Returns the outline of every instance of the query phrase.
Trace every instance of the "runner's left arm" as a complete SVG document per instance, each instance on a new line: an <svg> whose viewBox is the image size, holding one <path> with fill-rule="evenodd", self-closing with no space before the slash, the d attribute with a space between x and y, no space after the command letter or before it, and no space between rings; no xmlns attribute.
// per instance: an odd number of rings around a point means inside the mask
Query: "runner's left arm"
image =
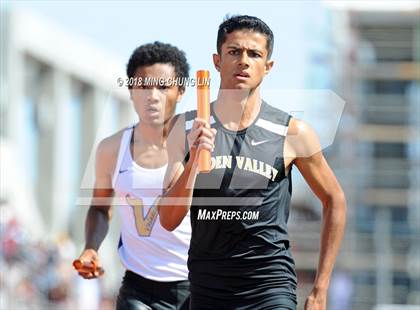
<svg viewBox="0 0 420 310"><path fill-rule="evenodd" d="M319 262L313 289L306 303L321 306L320 309L324 309L326 306L327 293L331 275L335 261L339 251L345 228L346 216L346 202L344 193L337 179L328 164L322 152L318 137L313 129L302 121L295 120L292 125L297 133L294 138L295 140L294 146L295 156L294 163L297 167L314 193L322 203L323 209ZM307 306L307 309L312 309L312 306Z"/></svg>

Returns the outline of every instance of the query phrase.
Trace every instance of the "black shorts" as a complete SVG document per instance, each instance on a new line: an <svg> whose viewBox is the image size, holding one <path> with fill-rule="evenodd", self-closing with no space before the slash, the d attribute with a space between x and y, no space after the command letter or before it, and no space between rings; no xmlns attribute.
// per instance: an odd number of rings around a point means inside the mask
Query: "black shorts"
<svg viewBox="0 0 420 310"><path fill-rule="evenodd" d="M117 310L172 310L185 310L189 309L189 298L190 294L189 289L189 281L159 282L144 278L137 274L127 270L124 276L117 300L116 307Z"/></svg>
<svg viewBox="0 0 420 310"><path fill-rule="evenodd" d="M260 309L269 310L269 309L276 310L296 310L297 306L294 296L290 296L287 294L267 294L244 299L245 298L233 298L229 300L216 299L214 298L193 293L191 295L190 310L211 310L215 309L222 310L224 309L229 310L256 310Z"/></svg>

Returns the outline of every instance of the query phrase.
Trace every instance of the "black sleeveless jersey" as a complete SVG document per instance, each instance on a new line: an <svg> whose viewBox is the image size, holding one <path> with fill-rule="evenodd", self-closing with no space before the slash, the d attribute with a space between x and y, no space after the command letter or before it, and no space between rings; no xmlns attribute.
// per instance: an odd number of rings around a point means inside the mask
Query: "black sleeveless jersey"
<svg viewBox="0 0 420 310"><path fill-rule="evenodd" d="M285 294L295 298L297 282L293 259L290 252L287 226L291 196L291 172L286 175L283 156L284 142L291 116L285 112L271 106L263 101L258 116L248 128L238 131L232 131L225 128L216 117L213 109L214 103L211 104L211 127L216 128L215 149L211 156L211 171L207 173L200 173L197 177L190 211L192 232L188 263L191 292L220 299L249 298L266 294ZM196 111L186 112L185 127L188 134L196 115Z"/></svg>

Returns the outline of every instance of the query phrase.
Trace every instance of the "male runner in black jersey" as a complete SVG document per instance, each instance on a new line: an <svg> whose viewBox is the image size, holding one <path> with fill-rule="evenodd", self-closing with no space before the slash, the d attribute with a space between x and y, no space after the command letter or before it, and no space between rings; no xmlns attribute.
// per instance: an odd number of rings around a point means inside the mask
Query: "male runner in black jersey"
<svg viewBox="0 0 420 310"><path fill-rule="evenodd" d="M270 58L273 47L273 34L269 27L260 19L250 16L234 16L224 21L219 28L217 43L217 54L213 55L215 67L220 73L221 83L217 101L211 104L212 121L208 125L204 120L195 118L195 110L179 116L168 140L169 165L166 176L166 192L158 202L161 225L169 230L176 228L186 213L191 210L192 235L188 261L192 309L296 309L296 290L297 282L293 259L290 252L287 225L291 195L291 169L293 164L297 167L313 191L323 204L323 221L318 270L313 288L305 303L305 309L325 309L330 277L344 231L346 202L343 191L323 156L317 136L309 126L263 101L260 95L260 84L274 64ZM197 173L197 155L200 150L212 151L212 170L208 173Z"/></svg>

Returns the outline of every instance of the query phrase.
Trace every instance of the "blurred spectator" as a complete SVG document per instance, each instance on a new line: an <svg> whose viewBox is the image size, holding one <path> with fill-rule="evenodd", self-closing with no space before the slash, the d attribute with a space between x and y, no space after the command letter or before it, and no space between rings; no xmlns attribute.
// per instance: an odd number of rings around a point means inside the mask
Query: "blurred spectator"
<svg viewBox="0 0 420 310"><path fill-rule="evenodd" d="M75 254L75 246L72 240L65 234L58 235L57 240L31 240L29 235L13 213L13 209L3 200L0 204L1 215L0 220L1 243L0 254L0 267L2 271L0 275L0 309L7 309L112 309L114 296L109 296L101 301L101 286L99 281L79 281L72 269L71 261Z"/></svg>

